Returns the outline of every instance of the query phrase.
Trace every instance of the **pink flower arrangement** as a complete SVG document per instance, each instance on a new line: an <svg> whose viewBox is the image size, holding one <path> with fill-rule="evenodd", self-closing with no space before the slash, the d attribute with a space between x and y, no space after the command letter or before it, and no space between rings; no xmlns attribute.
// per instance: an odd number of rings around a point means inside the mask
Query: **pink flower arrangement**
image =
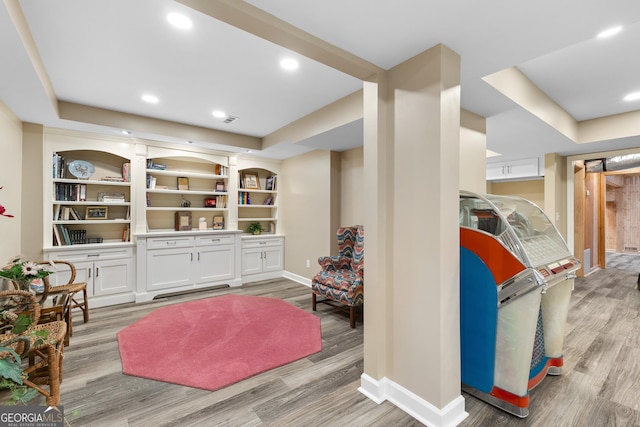
<svg viewBox="0 0 640 427"><path fill-rule="evenodd" d="M0 216L4 216L7 217L12 218L15 216L13 215L5 213L6 212L6 208L4 206L0 205ZM1 190L4 187L0 187Z"/></svg>

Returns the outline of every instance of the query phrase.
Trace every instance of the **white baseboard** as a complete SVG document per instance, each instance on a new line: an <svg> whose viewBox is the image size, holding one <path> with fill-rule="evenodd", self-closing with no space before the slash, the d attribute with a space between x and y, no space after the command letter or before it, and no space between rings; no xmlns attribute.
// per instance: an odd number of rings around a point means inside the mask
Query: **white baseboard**
<svg viewBox="0 0 640 427"><path fill-rule="evenodd" d="M287 271L283 271L282 277L286 278L311 288L311 279L309 279Z"/></svg>
<svg viewBox="0 0 640 427"><path fill-rule="evenodd" d="M378 381L363 373L361 379L361 386L358 390L370 399L379 404L387 400L420 422L431 427L452 427L456 426L464 420L468 415L464 407L464 399L461 394L443 408L440 409L416 395L412 392L385 377Z"/></svg>

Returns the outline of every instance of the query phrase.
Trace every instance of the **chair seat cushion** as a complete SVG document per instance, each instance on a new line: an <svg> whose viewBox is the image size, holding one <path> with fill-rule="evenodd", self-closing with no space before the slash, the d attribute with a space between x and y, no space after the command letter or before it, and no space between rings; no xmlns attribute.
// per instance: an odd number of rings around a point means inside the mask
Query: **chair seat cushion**
<svg viewBox="0 0 640 427"><path fill-rule="evenodd" d="M358 275L355 271L349 270L340 270L336 271L321 271L315 276L312 282L312 291L317 294L349 306L358 305L363 303L363 284L362 277Z"/></svg>

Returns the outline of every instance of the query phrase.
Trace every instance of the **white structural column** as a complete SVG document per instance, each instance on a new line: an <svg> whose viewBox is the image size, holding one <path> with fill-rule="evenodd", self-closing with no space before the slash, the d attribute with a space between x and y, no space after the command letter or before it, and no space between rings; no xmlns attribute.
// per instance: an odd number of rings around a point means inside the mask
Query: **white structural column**
<svg viewBox="0 0 640 427"><path fill-rule="evenodd" d="M460 57L444 45L437 45L384 73L380 73L364 85L365 159L365 247L366 255L365 328L365 366L360 391L377 401L389 400L424 423L433 426L455 426L466 416L460 389L459 301L459 240L458 221L460 110Z"/></svg>

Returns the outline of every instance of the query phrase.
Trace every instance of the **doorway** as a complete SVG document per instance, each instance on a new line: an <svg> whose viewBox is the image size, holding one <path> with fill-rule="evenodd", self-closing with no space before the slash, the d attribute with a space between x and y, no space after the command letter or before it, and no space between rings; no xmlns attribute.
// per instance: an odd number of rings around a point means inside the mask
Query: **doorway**
<svg viewBox="0 0 640 427"><path fill-rule="evenodd" d="M574 247L576 254L583 264L582 270L577 272L579 276L587 275L599 269L611 267L640 273L640 168L632 168L615 171L590 171L583 161L574 161Z"/></svg>

